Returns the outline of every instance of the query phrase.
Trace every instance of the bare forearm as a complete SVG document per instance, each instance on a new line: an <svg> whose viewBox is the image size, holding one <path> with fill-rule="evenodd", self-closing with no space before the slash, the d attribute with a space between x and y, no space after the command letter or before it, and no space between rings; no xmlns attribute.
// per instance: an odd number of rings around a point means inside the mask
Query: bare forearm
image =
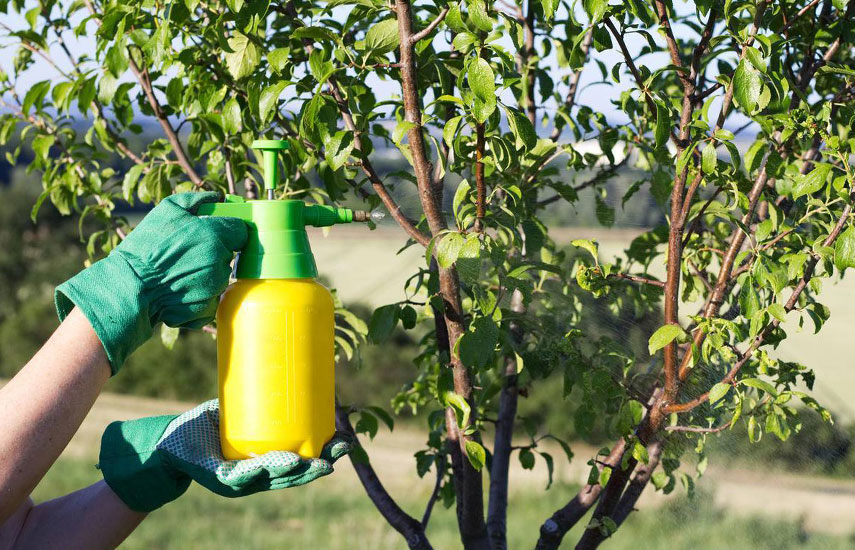
<svg viewBox="0 0 855 550"><path fill-rule="evenodd" d="M101 481L89 487L31 508L25 520L13 547L17 550L23 550L33 548L62 548L70 550L81 549L89 550L114 549L145 519L146 514L131 510L118 498L105 482Z"/></svg>
<svg viewBox="0 0 855 550"><path fill-rule="evenodd" d="M6 520L25 500L60 454L80 425L110 374L110 369L102 346L86 318L78 310L73 310L48 341L21 371L0 390L0 418L4 418L4 429L0 431L0 523Z"/></svg>

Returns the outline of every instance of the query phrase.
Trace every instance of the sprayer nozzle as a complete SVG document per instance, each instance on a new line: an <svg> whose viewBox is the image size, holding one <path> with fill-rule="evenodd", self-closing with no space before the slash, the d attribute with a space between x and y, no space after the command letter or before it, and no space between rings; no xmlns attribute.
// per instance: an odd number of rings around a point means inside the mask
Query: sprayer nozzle
<svg viewBox="0 0 855 550"><path fill-rule="evenodd" d="M371 218L371 214L366 211L355 210L353 213L353 221L358 222L367 222Z"/></svg>

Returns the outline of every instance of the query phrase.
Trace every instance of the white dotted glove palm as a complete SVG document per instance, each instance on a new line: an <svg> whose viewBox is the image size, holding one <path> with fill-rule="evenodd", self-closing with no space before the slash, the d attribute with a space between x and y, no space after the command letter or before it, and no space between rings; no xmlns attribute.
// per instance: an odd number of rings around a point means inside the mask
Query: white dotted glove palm
<svg viewBox="0 0 855 550"><path fill-rule="evenodd" d="M302 485L333 472L332 463L352 449L352 440L338 433L324 448L320 458L305 459L293 452L273 451L247 460L225 460L222 455L219 434L219 407L216 398L178 416L162 416L112 423L103 434L99 464L106 482L131 509L146 512L153 510L179 497L194 480L215 493L228 497L239 497L263 491Z"/></svg>

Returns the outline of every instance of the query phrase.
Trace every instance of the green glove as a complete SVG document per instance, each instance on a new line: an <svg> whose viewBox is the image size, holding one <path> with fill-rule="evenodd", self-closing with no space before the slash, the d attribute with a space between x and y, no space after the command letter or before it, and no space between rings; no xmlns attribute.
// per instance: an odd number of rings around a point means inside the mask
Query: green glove
<svg viewBox="0 0 855 550"><path fill-rule="evenodd" d="M333 472L332 462L351 451L352 445L349 439L338 434L324 447L321 458L305 459L295 453L275 450L247 460L224 460L221 451L219 433L219 407L216 398L178 416L160 416L109 424L102 438L99 466L108 485L131 509L142 512L152 511L182 495L193 480L221 496L240 497L263 491L302 485Z"/></svg>
<svg viewBox="0 0 855 550"><path fill-rule="evenodd" d="M129 355L152 335L153 327L160 321L172 327L200 328L213 319L218 305L217 298L227 287L231 270L229 265L236 251L243 247L247 238L247 229L244 222L235 218L197 216L193 214L201 203L218 201L219 194L212 192L175 194L164 200L146 216L124 241L105 258L97 262L58 287L55 296L56 307L61 321L76 306L85 314L104 347L114 375Z"/></svg>

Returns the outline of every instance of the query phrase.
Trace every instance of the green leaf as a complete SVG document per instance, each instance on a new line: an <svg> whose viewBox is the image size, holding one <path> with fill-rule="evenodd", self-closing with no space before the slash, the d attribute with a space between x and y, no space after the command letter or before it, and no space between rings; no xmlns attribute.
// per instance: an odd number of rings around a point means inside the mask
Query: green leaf
<svg viewBox="0 0 855 550"><path fill-rule="evenodd" d="M488 14L484 0L467 0L466 2L469 15L472 21L478 29L486 32L493 30L494 22Z"/></svg>
<svg viewBox="0 0 855 550"><path fill-rule="evenodd" d="M56 140L56 136L49 134L41 134L32 139L32 147L37 159L43 162L47 160L50 148L52 147Z"/></svg>
<svg viewBox="0 0 855 550"><path fill-rule="evenodd" d="M379 424L376 416L366 411L361 411L359 420L353 429L358 433L365 433L369 435L370 439L373 439L376 435L379 428Z"/></svg>
<svg viewBox="0 0 855 550"><path fill-rule="evenodd" d="M716 149L713 143L708 142L702 152L702 170L704 174L710 174L714 173L717 165L717 156Z"/></svg>
<svg viewBox="0 0 855 550"><path fill-rule="evenodd" d="M812 194L822 189L825 185L827 177L832 169L830 164L820 163L815 166L813 170L807 174L799 176L795 179L792 194L794 200L802 196Z"/></svg>
<svg viewBox="0 0 855 550"><path fill-rule="evenodd" d="M658 350L663 348L674 340L685 336L685 331L679 325L673 324L666 324L661 327L650 337L648 345L649 354L652 355Z"/></svg>
<svg viewBox="0 0 855 550"><path fill-rule="evenodd" d="M123 178L122 193L123 198L133 206L133 198L134 192L144 169L144 165L140 164L134 164L127 172Z"/></svg>
<svg viewBox="0 0 855 550"><path fill-rule="evenodd" d="M733 80L734 90L734 96L741 108L749 114L753 113L757 105L762 90L762 82L761 73L748 62L743 59L739 64L734 74Z"/></svg>
<svg viewBox="0 0 855 550"><path fill-rule="evenodd" d="M324 101L322 95L318 92L305 106L300 121L300 134L310 140L317 145L320 145L319 129L319 114Z"/></svg>
<svg viewBox="0 0 855 550"><path fill-rule="evenodd" d="M267 59L270 66L276 73L282 73L289 63L290 49L286 48L277 48L267 54Z"/></svg>
<svg viewBox="0 0 855 550"><path fill-rule="evenodd" d="M466 236L464 244L459 253L456 264L461 280L469 284L477 282L480 275L481 259L480 255L481 249L481 242L476 233L471 233Z"/></svg>
<svg viewBox="0 0 855 550"><path fill-rule="evenodd" d="M643 464L647 464L649 460L648 452L645 446L639 441L635 440L632 450L632 457Z"/></svg>
<svg viewBox="0 0 855 550"><path fill-rule="evenodd" d="M641 421L643 417L644 409L643 405L638 401L634 400L630 400L622 405L618 418L617 427L618 432L622 435L627 435L631 434L633 430Z"/></svg>
<svg viewBox="0 0 855 550"><path fill-rule="evenodd" d="M487 101L492 98L495 98L495 78L494 73L489 63L484 59L478 57L469 64L468 71L468 83L475 96L483 101Z"/></svg>
<svg viewBox="0 0 855 550"><path fill-rule="evenodd" d="M325 158L330 167L334 170L341 168L348 159L355 145L353 133L349 131L339 131L325 140Z"/></svg>
<svg viewBox="0 0 855 550"><path fill-rule="evenodd" d="M460 359L466 366L479 368L483 367L492 359L494 350L499 338L499 329L492 317L479 317L472 324L469 330L460 337L458 352Z"/></svg>
<svg viewBox="0 0 855 550"><path fill-rule="evenodd" d="M496 107L495 86L495 76L489 63L485 60L479 57L469 63L467 75L468 84L474 95L473 113L476 119L480 123L484 123L494 111Z"/></svg>
<svg viewBox="0 0 855 550"><path fill-rule="evenodd" d="M117 79L115 79L111 74L106 74L98 81L98 100L103 104L109 104L114 97L119 84Z"/></svg>
<svg viewBox="0 0 855 550"><path fill-rule="evenodd" d="M521 466L525 469L530 470L534 468L535 462L535 456L529 448L520 449L519 455L519 459Z"/></svg>
<svg viewBox="0 0 855 550"><path fill-rule="evenodd" d="M377 23L368 30L365 37L365 45L367 49L377 54L382 54L390 52L397 48L400 42L399 38L397 20L392 18Z"/></svg>
<svg viewBox="0 0 855 550"><path fill-rule="evenodd" d="M652 475L651 480L657 490L663 490L668 484L671 480L671 476L663 471L657 471Z"/></svg>
<svg viewBox="0 0 855 550"><path fill-rule="evenodd" d="M380 407L374 406L367 406L366 409L370 411L377 417L384 422L391 432L394 428L394 420L390 414L387 411Z"/></svg>
<svg viewBox="0 0 855 550"><path fill-rule="evenodd" d="M548 480L546 488L548 490L551 486L553 482L554 465L554 461L552 455L548 453L544 452L538 452L542 457L546 463L548 476Z"/></svg>
<svg viewBox="0 0 855 550"><path fill-rule="evenodd" d="M655 132L655 144L657 148L664 146L669 139L671 127L670 113L666 105L656 101L657 114Z"/></svg>
<svg viewBox="0 0 855 550"><path fill-rule="evenodd" d="M787 312L783 305L776 303L772 303L767 307L768 312L777 319L782 322L786 321Z"/></svg>
<svg viewBox="0 0 855 550"><path fill-rule="evenodd" d="M766 64L760 51L752 47L746 48L745 56L752 65L755 68L759 71L765 73L767 69Z"/></svg>
<svg viewBox="0 0 855 550"><path fill-rule="evenodd" d="M838 270L842 272L847 268L855 267L855 226L850 225L838 238L835 244L834 263Z"/></svg>
<svg viewBox="0 0 855 550"><path fill-rule="evenodd" d="M180 328L174 327L169 327L164 323L161 327L161 333L160 331L161 340L163 344L167 349L172 350L177 340L180 333Z"/></svg>
<svg viewBox="0 0 855 550"><path fill-rule="evenodd" d="M450 232L444 236L435 246L435 254L439 265L443 268L447 268L454 264L457 259L462 248L466 240L461 233L455 232Z"/></svg>
<svg viewBox="0 0 855 550"><path fill-rule="evenodd" d="M599 223L606 227L610 227L614 224L615 216L615 209L608 205L600 195L595 195L595 214Z"/></svg>
<svg viewBox="0 0 855 550"><path fill-rule="evenodd" d="M478 37L473 33L466 31L456 35L451 42L454 49L465 53L469 51L469 47L479 41Z"/></svg>
<svg viewBox="0 0 855 550"><path fill-rule="evenodd" d="M68 105L71 101L72 94L71 93L74 87L74 82L65 81L60 83L53 87L50 94L54 105L59 110L63 111L68 109Z"/></svg>
<svg viewBox="0 0 855 550"><path fill-rule="evenodd" d="M121 43L114 44L107 52L105 59L108 70L117 78L118 78L127 70L129 65L124 45Z"/></svg>
<svg viewBox="0 0 855 550"><path fill-rule="evenodd" d="M452 30L458 36L462 33L466 32L469 29L464 21L460 10L460 6L459 2L449 2L449 11L444 22L448 28Z"/></svg>
<svg viewBox="0 0 855 550"><path fill-rule="evenodd" d="M272 112L278 107L278 99L287 84L286 82L278 82L264 89L259 96L258 109L260 121L264 124L268 121Z"/></svg>
<svg viewBox="0 0 855 550"><path fill-rule="evenodd" d="M571 242L572 246L585 249L591 254L593 258L595 263L598 264L598 246L596 241L588 240L578 239Z"/></svg>
<svg viewBox="0 0 855 550"><path fill-rule="evenodd" d="M413 329L416 325L418 319L418 315L416 311L413 307L409 305L405 305L401 310L399 315L403 328L407 330Z"/></svg>
<svg viewBox="0 0 855 550"><path fill-rule="evenodd" d="M373 313L369 322L369 328L368 337L370 341L376 344L384 343L388 339L398 322L398 307L395 303L377 308Z"/></svg>
<svg viewBox="0 0 855 550"><path fill-rule="evenodd" d="M236 98L231 98L223 107L224 130L229 134L237 134L242 128L242 123L240 107Z"/></svg>
<svg viewBox="0 0 855 550"><path fill-rule="evenodd" d="M515 146L518 148L522 147L526 150L532 149L537 143L537 136L534 128L529 119L520 111L502 104L507 116L509 129L515 138Z"/></svg>
<svg viewBox="0 0 855 550"><path fill-rule="evenodd" d="M709 403L714 404L724 397L728 393L732 386L726 383L718 383L713 386L709 392Z"/></svg>
<svg viewBox="0 0 855 550"><path fill-rule="evenodd" d="M463 116L455 116L447 121L444 127L443 132L443 140L449 147L453 147L453 141L462 120Z"/></svg>
<svg viewBox="0 0 855 550"><path fill-rule="evenodd" d="M486 462L486 454L485 450L481 444L468 438L465 443L465 450L469 461L475 470L480 471L484 466Z"/></svg>
<svg viewBox="0 0 855 550"><path fill-rule="evenodd" d="M778 394L773 385L766 381L756 378L745 378L740 381L740 384L759 389L773 396L777 396Z"/></svg>
<svg viewBox="0 0 855 550"><path fill-rule="evenodd" d="M540 0L541 7L544 13L544 18L547 23L551 22L560 4L560 0Z"/></svg>
<svg viewBox="0 0 855 550"><path fill-rule="evenodd" d="M446 404L454 409L457 417L458 427L463 428L468 425L471 413L471 409L467 401L459 394L452 392L446 392L444 397Z"/></svg>
<svg viewBox="0 0 855 550"><path fill-rule="evenodd" d="M467 180L463 179L458 186L453 199L452 212L456 214L460 206L468 197L469 192L471 187Z"/></svg>
<svg viewBox="0 0 855 550"><path fill-rule="evenodd" d="M87 114L96 94L96 87L95 76L85 81L78 95L78 108L82 114L86 115Z"/></svg>
<svg viewBox="0 0 855 550"><path fill-rule="evenodd" d="M233 50L233 53L226 53L225 56L226 65L231 75L237 80L249 76L260 62L260 52L258 48L247 35L236 31L235 35L228 40L229 47Z"/></svg>
<svg viewBox="0 0 855 550"><path fill-rule="evenodd" d="M608 0L583 0L583 6L590 19L590 23L593 24L599 22L603 17L608 6Z"/></svg>
<svg viewBox="0 0 855 550"><path fill-rule="evenodd" d="M35 106L37 112L41 111L43 107L43 101L51 87L51 81L47 80L32 85L26 93L23 100L21 109L22 113L25 117L29 115L31 107Z"/></svg>
<svg viewBox="0 0 855 550"><path fill-rule="evenodd" d="M244 0L226 0L226 3L229 9L234 13L239 13L244 4Z"/></svg>

